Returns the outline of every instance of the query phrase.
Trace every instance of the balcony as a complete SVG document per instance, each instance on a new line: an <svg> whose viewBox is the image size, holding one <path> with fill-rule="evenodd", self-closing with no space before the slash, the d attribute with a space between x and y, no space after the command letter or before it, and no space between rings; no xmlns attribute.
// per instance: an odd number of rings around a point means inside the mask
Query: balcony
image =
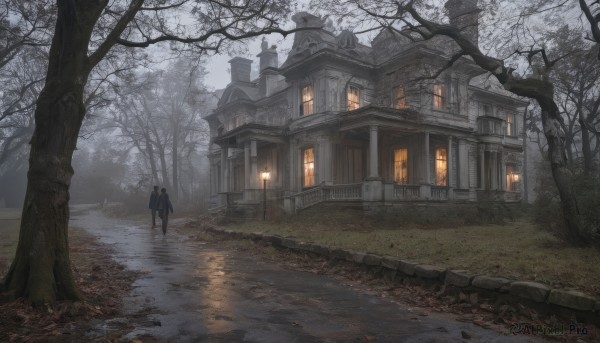
<svg viewBox="0 0 600 343"><path fill-rule="evenodd" d="M478 123L478 132L480 135L495 136L504 136L504 120L496 117L486 116L482 116L477 119Z"/></svg>

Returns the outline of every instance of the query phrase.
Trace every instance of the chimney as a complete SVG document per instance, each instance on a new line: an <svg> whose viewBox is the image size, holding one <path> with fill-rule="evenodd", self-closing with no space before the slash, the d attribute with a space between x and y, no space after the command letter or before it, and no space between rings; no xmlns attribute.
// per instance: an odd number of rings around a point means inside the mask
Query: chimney
<svg viewBox="0 0 600 343"><path fill-rule="evenodd" d="M251 66L252 62L251 60L239 57L235 57L228 62L231 64L231 83L239 81L244 82L250 82Z"/></svg>
<svg viewBox="0 0 600 343"><path fill-rule="evenodd" d="M263 38L261 46L262 50L257 56L260 60L260 73L267 67L278 68L278 55L275 44L268 49L268 43L264 37Z"/></svg>
<svg viewBox="0 0 600 343"><path fill-rule="evenodd" d="M445 5L448 12L448 16L450 20L450 24L455 26L460 29L463 34L470 39L473 44L478 45L478 21L480 10L478 7L478 0L448 0Z"/></svg>

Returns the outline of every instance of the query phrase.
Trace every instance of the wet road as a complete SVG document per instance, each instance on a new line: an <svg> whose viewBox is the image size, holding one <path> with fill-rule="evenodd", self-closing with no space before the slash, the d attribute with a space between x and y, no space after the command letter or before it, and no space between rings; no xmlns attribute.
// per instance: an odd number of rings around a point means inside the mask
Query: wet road
<svg viewBox="0 0 600 343"><path fill-rule="evenodd" d="M421 317L399 305L374 296L356 292L328 276L286 269L282 266L266 263L258 258L235 251L230 251L213 243L189 241L171 231L164 238L160 230L102 216L97 210L73 216L71 224L83 228L116 251L115 259L133 270L146 272L134 284L134 288L124 305L130 315L142 312L145 318L138 319L141 324L127 335L129 339L145 335L181 342L445 342L463 342L461 331L471 334L470 342L525 342L524 337L507 336L467 323L458 322L449 315L437 314ZM100 328L96 335L103 334Z"/></svg>

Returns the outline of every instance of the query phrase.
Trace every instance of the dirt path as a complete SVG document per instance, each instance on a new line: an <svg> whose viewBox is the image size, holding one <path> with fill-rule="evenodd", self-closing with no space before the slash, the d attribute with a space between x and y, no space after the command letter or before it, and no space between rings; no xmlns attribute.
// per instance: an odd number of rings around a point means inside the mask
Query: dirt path
<svg viewBox="0 0 600 343"><path fill-rule="evenodd" d="M508 336L470 324L456 321L450 314L431 314L423 318L409 308L372 295L356 292L328 276L293 270L278 264L268 263L258 257L229 249L214 242L191 241L171 231L164 237L158 228L154 229L134 223L105 217L98 210L73 216L72 225L83 228L116 251L115 259L130 269L144 273L133 285L133 291L124 300L125 313L123 318L114 318L107 322L98 323L90 336L96 338L107 337L124 326L133 327L123 338L128 339L224 342L462 342L464 333L468 334L471 342L526 342L525 337Z"/></svg>

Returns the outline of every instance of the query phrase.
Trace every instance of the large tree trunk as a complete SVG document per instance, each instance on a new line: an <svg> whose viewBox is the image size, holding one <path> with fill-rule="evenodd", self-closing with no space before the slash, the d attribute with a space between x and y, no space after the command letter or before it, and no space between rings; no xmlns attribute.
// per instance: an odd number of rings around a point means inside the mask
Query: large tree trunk
<svg viewBox="0 0 600 343"><path fill-rule="evenodd" d="M88 45L93 27L106 3L99 1L58 1L58 11L56 28L49 55L49 63L45 86L38 99L35 114L36 125L31 142L27 189L22 214L18 247L12 264L4 281L4 285L12 297L27 297L34 305L52 302L57 299L81 299L73 279L69 257L68 234L69 209L68 205L70 184L73 173L71 162L80 128L86 111L83 100L84 89L90 70L87 58Z"/></svg>

